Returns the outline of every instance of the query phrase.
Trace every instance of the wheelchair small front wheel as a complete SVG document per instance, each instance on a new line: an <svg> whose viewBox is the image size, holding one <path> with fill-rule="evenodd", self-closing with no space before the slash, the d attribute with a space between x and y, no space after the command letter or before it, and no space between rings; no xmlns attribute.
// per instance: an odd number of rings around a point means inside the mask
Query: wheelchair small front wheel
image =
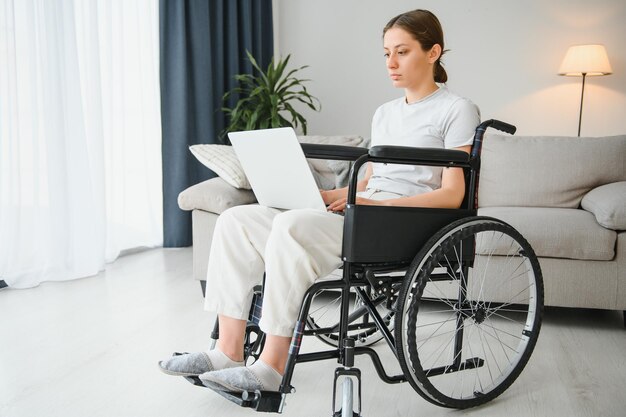
<svg viewBox="0 0 626 417"><path fill-rule="evenodd" d="M530 245L513 227L497 219L486 217L474 217L460 220L445 227L430 239L416 257L408 270L400 295L395 331L398 355L404 374L417 392L430 402L444 407L465 408L480 405L498 396L515 381L528 361L538 338L543 310L543 282L539 263Z"/></svg>
<svg viewBox="0 0 626 417"><path fill-rule="evenodd" d="M343 383L342 392L343 397L342 398L342 404L341 417L353 417L353 383L351 378L345 378Z"/></svg>

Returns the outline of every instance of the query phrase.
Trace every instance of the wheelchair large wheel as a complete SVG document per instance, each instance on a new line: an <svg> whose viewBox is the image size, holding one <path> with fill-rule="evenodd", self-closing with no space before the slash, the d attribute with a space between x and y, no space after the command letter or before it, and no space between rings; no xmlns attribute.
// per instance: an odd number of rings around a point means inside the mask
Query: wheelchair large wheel
<svg viewBox="0 0 626 417"><path fill-rule="evenodd" d="M529 359L538 338L543 310L543 281L538 261L530 245L514 228L496 218L474 217L457 221L444 228L431 238L416 257L408 270L400 295L395 332L398 356L404 373L414 389L428 401L441 406L459 408L473 407L491 400L508 388L519 375Z"/></svg>
<svg viewBox="0 0 626 417"><path fill-rule="evenodd" d="M306 322L308 327L318 339L331 346L338 347L338 331L341 301L341 291L333 290L321 290L314 295ZM383 337L365 308L360 298L356 293L351 291L349 314L352 318L349 323L348 336L356 340L356 346L370 346L380 341ZM386 296L378 296L371 294L378 312L389 329L393 332L394 320L394 312L386 309Z"/></svg>

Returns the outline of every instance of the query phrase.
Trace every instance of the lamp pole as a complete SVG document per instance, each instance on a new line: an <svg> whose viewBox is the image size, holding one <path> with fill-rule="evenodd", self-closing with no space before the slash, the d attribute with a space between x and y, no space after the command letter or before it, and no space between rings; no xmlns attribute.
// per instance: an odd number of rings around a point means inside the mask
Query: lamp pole
<svg viewBox="0 0 626 417"><path fill-rule="evenodd" d="M585 85L585 81L587 73L583 72L582 75L582 87L581 96L580 109L579 116L578 133L578 137L580 137L581 127L582 112L583 106L584 91Z"/></svg>

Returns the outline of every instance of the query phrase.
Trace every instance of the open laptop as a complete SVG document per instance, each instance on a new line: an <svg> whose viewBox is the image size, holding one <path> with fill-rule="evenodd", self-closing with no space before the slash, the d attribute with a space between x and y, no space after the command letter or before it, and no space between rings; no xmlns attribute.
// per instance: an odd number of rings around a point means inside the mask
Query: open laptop
<svg viewBox="0 0 626 417"><path fill-rule="evenodd" d="M235 132L228 133L229 139L249 181L259 204L265 206L283 209L301 209L306 208L327 210L305 157L304 153L293 129L289 128L282 128Z"/></svg>

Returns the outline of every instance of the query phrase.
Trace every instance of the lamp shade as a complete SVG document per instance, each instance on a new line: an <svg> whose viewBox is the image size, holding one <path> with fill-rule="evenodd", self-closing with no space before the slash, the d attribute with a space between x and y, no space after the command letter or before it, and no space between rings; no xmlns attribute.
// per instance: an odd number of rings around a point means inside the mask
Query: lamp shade
<svg viewBox="0 0 626 417"><path fill-rule="evenodd" d="M591 76L607 75L612 73L612 69L609 62L605 47L602 45L576 45L569 48L558 72L559 75L574 76L581 76L584 74Z"/></svg>

